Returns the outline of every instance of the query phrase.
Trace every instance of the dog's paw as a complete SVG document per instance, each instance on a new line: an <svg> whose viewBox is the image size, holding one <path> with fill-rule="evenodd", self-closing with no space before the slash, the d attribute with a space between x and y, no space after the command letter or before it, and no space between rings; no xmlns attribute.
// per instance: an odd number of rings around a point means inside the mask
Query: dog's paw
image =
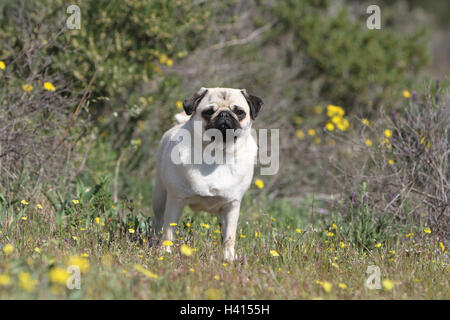
<svg viewBox="0 0 450 320"><path fill-rule="evenodd" d="M237 258L235 254L234 249L230 248L228 248L224 250L224 260L228 262L232 262L236 260L236 258Z"/></svg>

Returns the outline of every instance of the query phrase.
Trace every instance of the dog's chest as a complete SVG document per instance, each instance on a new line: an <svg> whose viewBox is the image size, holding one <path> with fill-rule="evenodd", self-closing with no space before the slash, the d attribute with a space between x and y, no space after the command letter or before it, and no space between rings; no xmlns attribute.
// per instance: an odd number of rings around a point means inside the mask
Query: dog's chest
<svg viewBox="0 0 450 320"><path fill-rule="evenodd" d="M191 184L190 188L192 195L197 195L203 197L220 197L234 199L240 196L248 187L249 180L251 180L251 176L249 177L250 170L242 170L236 165L203 165L199 166L192 165L187 172L188 176L188 180Z"/></svg>

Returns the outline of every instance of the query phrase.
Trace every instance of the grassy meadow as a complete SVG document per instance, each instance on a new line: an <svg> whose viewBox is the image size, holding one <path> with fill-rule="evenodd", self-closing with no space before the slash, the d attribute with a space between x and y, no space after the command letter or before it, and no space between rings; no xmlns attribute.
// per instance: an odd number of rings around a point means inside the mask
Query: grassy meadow
<svg viewBox="0 0 450 320"><path fill-rule="evenodd" d="M131 215L129 209L104 202L94 194L88 201L85 197L65 199L66 213L55 220L48 207L38 203L31 203L24 199L3 217L9 224L0 233L1 250L0 257L0 299L7 299L270 299L450 299L448 251L429 228L405 228L397 238L392 234L384 235L383 241L378 240L383 232L369 225L353 234L336 215L311 224L312 208L293 208L286 204L266 211L250 206L243 210L238 229L237 249L238 259L233 263L225 263L222 258L221 236L217 217L205 213L193 214L186 211L178 226L172 253L166 253L160 246L150 246L146 235L149 219L136 207L137 215ZM79 266L81 273L81 288L69 290L66 285L69 275L65 270L70 264ZM380 289L368 289L365 284L370 276L366 271L371 264L380 268ZM360 222L364 221L364 212L354 212L355 218Z"/></svg>

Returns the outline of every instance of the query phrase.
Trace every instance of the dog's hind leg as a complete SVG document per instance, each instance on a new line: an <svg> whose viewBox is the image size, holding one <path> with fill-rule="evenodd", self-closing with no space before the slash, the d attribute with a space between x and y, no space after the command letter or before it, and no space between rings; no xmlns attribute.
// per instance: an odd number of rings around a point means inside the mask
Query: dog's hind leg
<svg viewBox="0 0 450 320"><path fill-rule="evenodd" d="M158 176L156 180L155 186L153 190L152 201L152 206L154 213L154 217L152 225L152 242L156 241L161 231L164 220L164 215L166 204L167 193L163 184Z"/></svg>

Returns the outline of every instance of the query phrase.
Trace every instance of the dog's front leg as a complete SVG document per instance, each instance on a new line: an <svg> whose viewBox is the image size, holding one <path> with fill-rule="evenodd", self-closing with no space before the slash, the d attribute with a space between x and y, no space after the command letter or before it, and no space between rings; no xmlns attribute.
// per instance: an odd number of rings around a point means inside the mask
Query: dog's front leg
<svg viewBox="0 0 450 320"><path fill-rule="evenodd" d="M178 224L180 218L183 210L183 206L182 202L175 198L167 194L166 205L164 214L163 235L163 241L168 240L172 242L174 241L175 235L174 237L176 225L170 225L173 224ZM168 252L172 252L170 246L165 246L165 250Z"/></svg>
<svg viewBox="0 0 450 320"><path fill-rule="evenodd" d="M222 215L222 233L224 248L224 259L227 261L233 261L235 258L235 242L237 225L240 211L240 201L233 201L224 208Z"/></svg>

